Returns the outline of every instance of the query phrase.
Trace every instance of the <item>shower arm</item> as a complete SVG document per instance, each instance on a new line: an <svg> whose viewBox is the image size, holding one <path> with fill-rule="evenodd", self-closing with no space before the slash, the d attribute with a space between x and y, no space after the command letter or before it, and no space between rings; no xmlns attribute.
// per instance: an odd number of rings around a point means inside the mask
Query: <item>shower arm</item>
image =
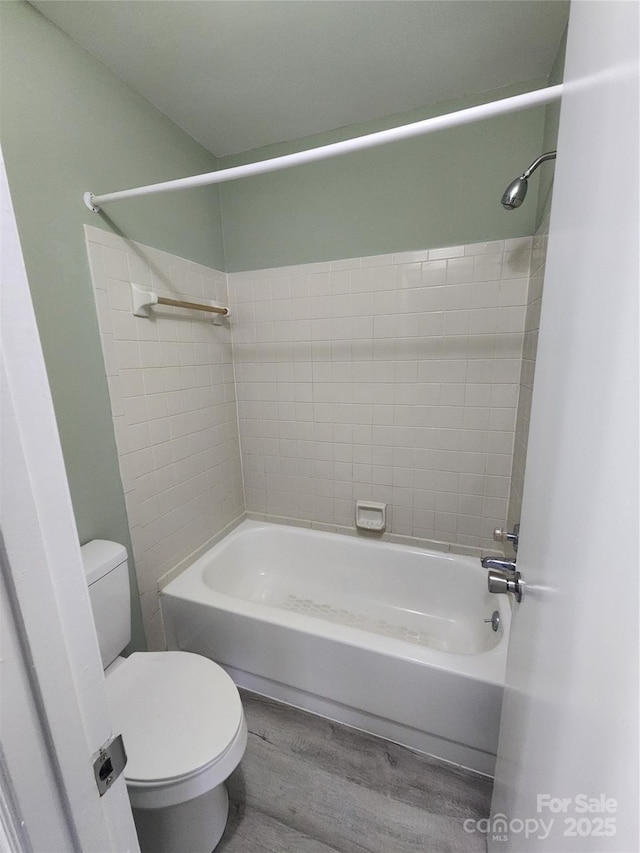
<svg viewBox="0 0 640 853"><path fill-rule="evenodd" d="M539 166L544 162L550 160L555 159L558 152L554 150L543 154L538 157L525 171L520 178L528 179Z"/></svg>

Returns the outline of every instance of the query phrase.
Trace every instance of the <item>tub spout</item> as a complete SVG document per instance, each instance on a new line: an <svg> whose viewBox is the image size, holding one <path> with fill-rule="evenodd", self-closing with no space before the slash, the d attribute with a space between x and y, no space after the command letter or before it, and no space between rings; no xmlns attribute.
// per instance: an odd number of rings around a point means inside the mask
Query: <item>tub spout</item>
<svg viewBox="0 0 640 853"><path fill-rule="evenodd" d="M508 572L514 572L517 570L515 561L501 559L490 557L481 557L481 563L482 567L488 569L496 569Z"/></svg>

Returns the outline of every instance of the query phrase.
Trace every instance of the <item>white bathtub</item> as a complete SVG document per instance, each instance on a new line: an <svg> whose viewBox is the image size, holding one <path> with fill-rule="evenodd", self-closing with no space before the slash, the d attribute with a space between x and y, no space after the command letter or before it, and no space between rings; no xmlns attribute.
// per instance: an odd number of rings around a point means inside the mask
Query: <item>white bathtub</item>
<svg viewBox="0 0 640 853"><path fill-rule="evenodd" d="M510 614L509 598L488 593L485 572L477 559L294 527L245 521L161 591L162 610L169 648L198 652L222 664L238 685L487 774L493 774L503 688ZM497 633L485 621L497 609L501 614Z"/></svg>

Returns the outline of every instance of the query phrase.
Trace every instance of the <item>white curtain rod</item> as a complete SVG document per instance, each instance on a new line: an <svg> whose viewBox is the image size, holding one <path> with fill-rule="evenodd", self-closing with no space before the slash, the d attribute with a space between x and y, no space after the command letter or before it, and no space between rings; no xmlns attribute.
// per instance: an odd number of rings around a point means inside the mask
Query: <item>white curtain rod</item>
<svg viewBox="0 0 640 853"><path fill-rule="evenodd" d="M468 108L405 125L299 152L205 174L99 195L88 192L83 195L85 204L94 212L99 212L102 205L115 201L161 193L216 184L262 174L322 160L471 123L493 117L550 103L560 98L563 90L563 84L553 86L504 99Z"/></svg>

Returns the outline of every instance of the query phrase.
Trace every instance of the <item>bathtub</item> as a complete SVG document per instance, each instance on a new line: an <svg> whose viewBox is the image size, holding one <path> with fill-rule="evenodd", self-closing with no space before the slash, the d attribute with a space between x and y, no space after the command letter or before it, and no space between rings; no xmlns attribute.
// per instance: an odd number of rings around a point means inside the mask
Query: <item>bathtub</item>
<svg viewBox="0 0 640 853"><path fill-rule="evenodd" d="M503 689L510 615L509 597L489 594L485 574L477 559L355 537L281 525L245 521L161 591L161 603L168 648L197 652L219 662L240 686L386 738L409 747L486 774L493 774ZM497 631L483 621L498 609L501 621Z"/></svg>

